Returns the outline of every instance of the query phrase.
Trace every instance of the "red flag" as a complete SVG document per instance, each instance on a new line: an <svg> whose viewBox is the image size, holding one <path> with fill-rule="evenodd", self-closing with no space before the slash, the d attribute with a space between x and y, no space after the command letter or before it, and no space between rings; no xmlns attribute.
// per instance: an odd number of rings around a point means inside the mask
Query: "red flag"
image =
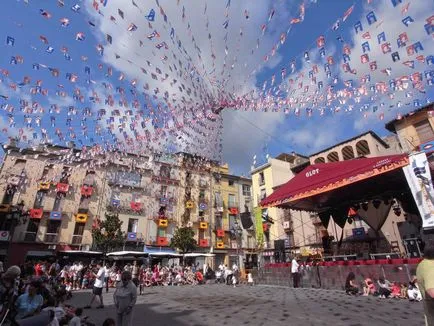
<svg viewBox="0 0 434 326"><path fill-rule="evenodd" d="M345 21L351 14L354 8L354 5L352 6L345 12L343 16L342 21L345 22Z"/></svg>

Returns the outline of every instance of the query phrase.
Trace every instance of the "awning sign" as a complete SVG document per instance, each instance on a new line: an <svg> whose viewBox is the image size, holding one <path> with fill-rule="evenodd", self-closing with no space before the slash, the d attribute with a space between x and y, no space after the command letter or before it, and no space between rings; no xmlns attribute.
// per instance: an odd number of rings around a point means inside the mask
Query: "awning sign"
<svg viewBox="0 0 434 326"><path fill-rule="evenodd" d="M425 152L421 152L409 155L409 165L404 167L403 170L415 201L422 219L424 229L434 228L434 190L427 158Z"/></svg>

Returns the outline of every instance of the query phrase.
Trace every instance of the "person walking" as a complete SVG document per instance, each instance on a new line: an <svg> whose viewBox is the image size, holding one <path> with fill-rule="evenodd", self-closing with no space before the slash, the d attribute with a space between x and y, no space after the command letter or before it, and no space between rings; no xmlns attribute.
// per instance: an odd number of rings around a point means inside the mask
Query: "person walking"
<svg viewBox="0 0 434 326"><path fill-rule="evenodd" d="M425 241L424 254L424 258L419 264L416 271L417 283L423 299L424 304L425 322L426 326L434 325L434 234L426 235Z"/></svg>
<svg viewBox="0 0 434 326"><path fill-rule="evenodd" d="M102 293L105 277L105 269L99 261L97 264L98 272L95 276L95 280L93 288L93 293L92 298L89 305L84 308L86 309L90 309L96 297L97 296L98 296L100 301L100 305L96 307L99 308L104 308Z"/></svg>
<svg viewBox="0 0 434 326"><path fill-rule="evenodd" d="M299 286L299 265L295 257L292 259L291 266L291 271L293 282L293 286L294 288L298 288Z"/></svg>
<svg viewBox="0 0 434 326"><path fill-rule="evenodd" d="M132 281L132 274L128 271L123 271L121 278L121 282L118 283L115 291L113 296L115 305L117 312L117 326L130 326L133 312L133 308L136 302L137 296L137 289L136 285Z"/></svg>

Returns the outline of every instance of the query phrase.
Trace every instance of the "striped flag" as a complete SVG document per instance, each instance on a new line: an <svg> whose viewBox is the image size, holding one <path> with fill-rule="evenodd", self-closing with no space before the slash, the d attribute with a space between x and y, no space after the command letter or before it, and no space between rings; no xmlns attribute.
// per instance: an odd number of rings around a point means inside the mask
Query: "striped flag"
<svg viewBox="0 0 434 326"><path fill-rule="evenodd" d="M354 5L352 5L344 14L342 18L342 20L344 23L349 16L350 16L353 11L354 7Z"/></svg>

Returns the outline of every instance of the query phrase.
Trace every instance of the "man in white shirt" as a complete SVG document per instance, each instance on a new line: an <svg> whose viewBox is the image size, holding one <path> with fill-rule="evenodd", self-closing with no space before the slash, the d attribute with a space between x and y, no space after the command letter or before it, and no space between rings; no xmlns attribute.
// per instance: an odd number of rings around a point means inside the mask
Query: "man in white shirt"
<svg viewBox="0 0 434 326"><path fill-rule="evenodd" d="M292 259L291 266L291 270L293 281L293 286L294 288L298 288L299 286L299 265L295 257Z"/></svg>
<svg viewBox="0 0 434 326"><path fill-rule="evenodd" d="M93 293L91 301L89 305L84 308L86 309L90 309L96 297L97 296L98 296L100 301L100 305L96 307L98 308L104 308L102 293L102 291L104 283L105 275L105 269L99 261L97 264L98 272L95 276L95 282L93 288Z"/></svg>

